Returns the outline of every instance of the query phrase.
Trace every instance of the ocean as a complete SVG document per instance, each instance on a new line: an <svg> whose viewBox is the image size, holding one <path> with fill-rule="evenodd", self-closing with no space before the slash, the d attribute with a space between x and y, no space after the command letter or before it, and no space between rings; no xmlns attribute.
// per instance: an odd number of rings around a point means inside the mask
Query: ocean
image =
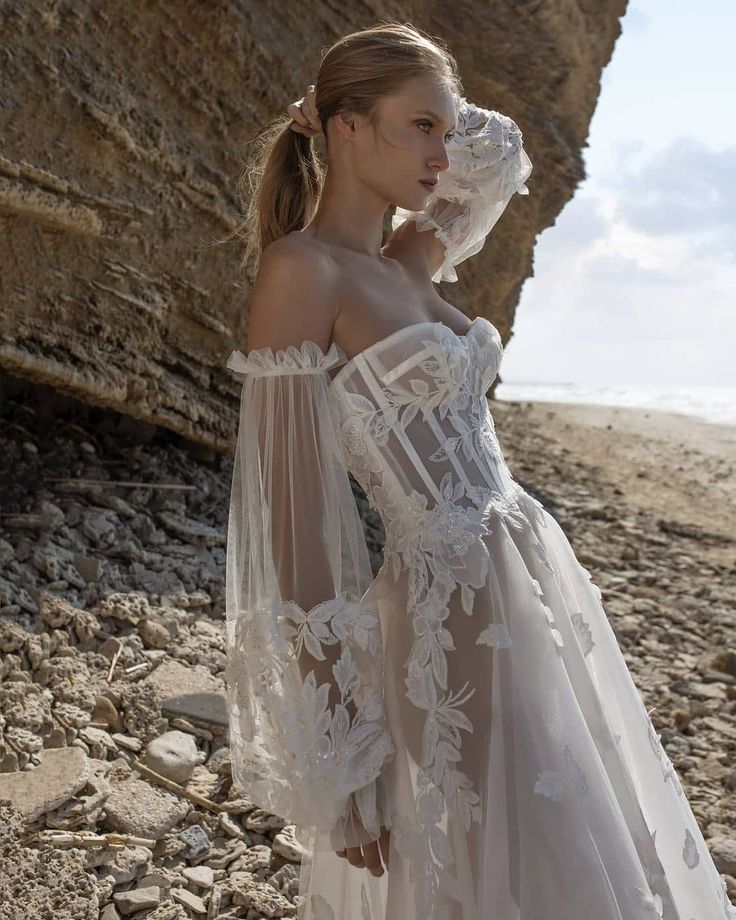
<svg viewBox="0 0 736 920"><path fill-rule="evenodd" d="M736 387L702 386L663 387L649 386L630 386L624 385L612 387L586 385L570 383L522 382L515 383L500 382L494 392L494 397L499 400L544 402L548 401L642 408L682 413L700 418L714 424L736 427Z"/></svg>

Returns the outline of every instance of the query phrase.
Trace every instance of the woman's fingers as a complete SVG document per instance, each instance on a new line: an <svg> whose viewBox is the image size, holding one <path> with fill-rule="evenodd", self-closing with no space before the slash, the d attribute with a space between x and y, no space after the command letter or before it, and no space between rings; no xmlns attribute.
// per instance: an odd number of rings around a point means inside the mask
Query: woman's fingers
<svg viewBox="0 0 736 920"><path fill-rule="evenodd" d="M379 843L381 855L387 871L389 867L390 833L390 830L382 826L380 832Z"/></svg>
<svg viewBox="0 0 736 920"><path fill-rule="evenodd" d="M299 100L289 105L287 110L294 123L291 127L293 130L297 130L301 129L301 133L305 133L312 130L308 119L302 109L302 104L303 100Z"/></svg>
<svg viewBox="0 0 736 920"><path fill-rule="evenodd" d="M289 105L287 111L296 122L307 124L308 122L301 108L303 100L300 99L294 102Z"/></svg>
<svg viewBox="0 0 736 920"><path fill-rule="evenodd" d="M303 120L299 121L293 118L290 128L298 133L301 133L309 137L313 137L320 133L320 132L307 123L305 124Z"/></svg>
<svg viewBox="0 0 736 920"><path fill-rule="evenodd" d="M347 859L350 864L358 868L366 868L375 876L383 876L384 866L388 871L389 864L390 830L382 826L380 832L379 839L361 847L351 847L335 852L339 856Z"/></svg>
<svg viewBox="0 0 736 920"><path fill-rule="evenodd" d="M348 847L346 850L347 859L350 864L356 867L360 868L364 867L364 862L363 853L360 847Z"/></svg>
<svg viewBox="0 0 736 920"><path fill-rule="evenodd" d="M322 132L321 125L314 100L315 95L314 90L314 86L310 85L305 96L288 106L287 110L294 123L290 126L293 130L311 137Z"/></svg>
<svg viewBox="0 0 736 920"><path fill-rule="evenodd" d="M314 85L309 85L302 103L302 110L308 119L313 128L320 130L321 126L315 100L316 98L315 89Z"/></svg>
<svg viewBox="0 0 736 920"><path fill-rule="evenodd" d="M384 873L377 841L361 846L348 848L344 851L337 852L337 855L342 855L344 852L349 863L356 868L365 868L375 876L380 876Z"/></svg>
<svg viewBox="0 0 736 920"><path fill-rule="evenodd" d="M382 876L384 871L378 842L373 842L363 846L363 850L365 866L374 876Z"/></svg>

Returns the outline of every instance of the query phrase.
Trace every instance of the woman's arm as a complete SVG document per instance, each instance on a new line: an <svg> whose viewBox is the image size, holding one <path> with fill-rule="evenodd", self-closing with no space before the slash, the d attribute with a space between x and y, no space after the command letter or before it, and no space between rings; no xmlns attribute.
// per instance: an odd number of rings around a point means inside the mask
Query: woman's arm
<svg viewBox="0 0 736 920"><path fill-rule="evenodd" d="M315 340L328 336L329 310L319 308L314 261L307 260L308 273L301 273L299 260L289 259L283 246L263 262L267 273L257 284L255 324L260 346L231 354L227 365L243 379L227 535L226 608L228 630L227 677L233 774L238 786L260 806L294 822L298 828L320 830L323 850L359 847L379 838L381 828L391 826L380 770L395 751L384 714L382 639L369 556L331 408L328 371L345 360L335 343L326 350ZM274 345L264 344L272 324Z"/></svg>
<svg viewBox="0 0 736 920"><path fill-rule="evenodd" d="M393 233L386 248L411 265L425 267L433 281L457 281L454 266L481 250L487 236L502 214L514 193L525 195L529 193L525 183L532 171L531 161L523 148L522 133L513 120L497 111L484 109L462 98L458 102L457 130L447 146L451 166L441 173L434 191L421 211L411 211L397 207L392 219Z"/></svg>

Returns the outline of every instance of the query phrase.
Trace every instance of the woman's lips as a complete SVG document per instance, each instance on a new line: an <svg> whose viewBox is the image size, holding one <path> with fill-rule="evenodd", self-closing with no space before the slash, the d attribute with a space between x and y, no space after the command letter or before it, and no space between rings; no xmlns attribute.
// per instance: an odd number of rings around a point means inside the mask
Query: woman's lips
<svg viewBox="0 0 736 920"><path fill-rule="evenodd" d="M427 189L430 191L433 191L436 183L432 183L427 181L421 180L419 180L422 185Z"/></svg>

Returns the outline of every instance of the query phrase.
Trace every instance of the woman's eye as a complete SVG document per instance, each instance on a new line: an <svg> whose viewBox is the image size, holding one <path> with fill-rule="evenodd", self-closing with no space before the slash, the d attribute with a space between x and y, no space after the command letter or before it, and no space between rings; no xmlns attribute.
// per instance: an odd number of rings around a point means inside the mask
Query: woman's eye
<svg viewBox="0 0 736 920"><path fill-rule="evenodd" d="M425 121L418 123L420 128L427 126L430 130L433 126L433 123ZM451 140L454 136L455 131L450 133L446 134L444 139L446 143Z"/></svg>

